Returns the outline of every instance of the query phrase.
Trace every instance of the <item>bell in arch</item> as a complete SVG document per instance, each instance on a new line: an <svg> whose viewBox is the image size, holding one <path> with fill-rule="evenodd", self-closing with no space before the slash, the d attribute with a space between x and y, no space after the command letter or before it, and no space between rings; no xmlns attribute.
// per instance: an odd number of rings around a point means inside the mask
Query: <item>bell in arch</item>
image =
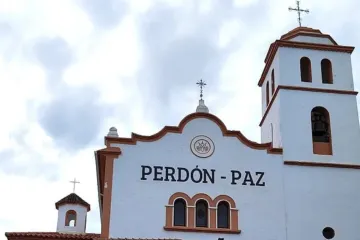
<svg viewBox="0 0 360 240"><path fill-rule="evenodd" d="M325 134L326 134L327 130L326 121L324 116L318 116L320 115L316 116L315 115L315 120L313 124L313 131L316 136L321 136Z"/></svg>

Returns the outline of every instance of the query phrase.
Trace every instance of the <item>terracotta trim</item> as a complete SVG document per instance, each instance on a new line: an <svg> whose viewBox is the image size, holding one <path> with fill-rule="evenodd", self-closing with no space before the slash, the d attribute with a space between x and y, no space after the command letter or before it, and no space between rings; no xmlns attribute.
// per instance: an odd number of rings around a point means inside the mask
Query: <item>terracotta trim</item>
<svg viewBox="0 0 360 240"><path fill-rule="evenodd" d="M216 197L213 202L214 202L215 207L217 208L218 204L222 201L224 201L228 202L230 209L235 209L236 207L235 201L230 197L226 195L220 195Z"/></svg>
<svg viewBox="0 0 360 240"><path fill-rule="evenodd" d="M99 173L99 183L101 184L99 188L100 189L99 194L102 195L102 201L100 205L102 210L101 223L101 238L109 238L110 222L111 207L112 189L113 173L114 161L121 153L120 148L114 147L107 147L107 148L96 151L96 160L97 160L100 172Z"/></svg>
<svg viewBox="0 0 360 240"><path fill-rule="evenodd" d="M299 91L316 92L327 93L351 95L357 95L358 93L357 91L339 90L332 89L314 88L307 87L293 86L278 85L277 89L276 89L275 93L271 99L269 104L267 107L261 120L259 126L263 126L262 125L266 118L270 110L272 105L276 98L279 91L280 90L294 90Z"/></svg>
<svg viewBox="0 0 360 240"><path fill-rule="evenodd" d="M298 48L307 49L318 50L327 51L342 52L349 53L351 54L355 48L351 46L342 46L336 45L320 44L310 43L300 42L281 40L277 40L272 44L271 44L265 59L266 64L264 68L259 81L257 85L261 87L265 80L276 53L279 47Z"/></svg>
<svg viewBox="0 0 360 240"><path fill-rule="evenodd" d="M297 27L293 29L287 33L282 35L280 39L286 38L287 37L293 34L298 32L302 32L313 33L322 34L322 33L319 29L315 29L307 27Z"/></svg>
<svg viewBox="0 0 360 240"><path fill-rule="evenodd" d="M268 150L267 152L270 154L279 154L279 150L272 151L272 142L264 143L257 143L246 138L240 131L236 131L228 130L223 122L219 118L214 115L207 113L196 112L188 115L180 122L179 126L166 126L161 130L157 133L150 136L145 136L133 133L132 132L131 138L123 138L109 137L105 137L105 145L109 147L113 144L129 144L136 145L137 141L146 142L152 142L160 139L168 133L173 133L182 134L183 130L187 123L195 119L200 118L205 118L212 121L218 125L222 132L223 136L230 137L235 137L241 142L245 145L253 149L262 150Z"/></svg>
<svg viewBox="0 0 360 240"><path fill-rule="evenodd" d="M216 233L233 234L240 234L241 232L241 230L234 230L218 228L219 229L214 229L198 227L194 228L184 227L175 226L177 227L164 227L164 230L169 231L173 231L190 232L199 232L212 233Z"/></svg>
<svg viewBox="0 0 360 240"><path fill-rule="evenodd" d="M351 164L333 163L327 163L315 162L297 161L284 161L284 164L287 165L301 166L320 167L325 167L336 168L355 169L360 169L360 165Z"/></svg>
<svg viewBox="0 0 360 240"><path fill-rule="evenodd" d="M289 41L294 38L300 36L316 37L319 38L326 38L330 40L334 45L338 45L337 43L330 35L326 34L313 33L307 32L295 32L297 33L293 33L283 38L280 39L283 40L289 40Z"/></svg>
<svg viewBox="0 0 360 240"><path fill-rule="evenodd" d="M6 236L8 240L14 239L25 240L23 239L34 240L38 240L42 239L51 240L59 239L70 240L70 239L77 240L94 240L99 238L100 236L99 234L91 233L78 234L74 233L69 233L49 232L5 232L5 236Z"/></svg>
<svg viewBox="0 0 360 240"><path fill-rule="evenodd" d="M186 223L188 223L187 227L188 225L188 228L195 228L195 207L189 207L189 205L187 209L188 217L187 215L188 219L187 218L188 222Z"/></svg>
<svg viewBox="0 0 360 240"><path fill-rule="evenodd" d="M199 193L190 198L187 194L181 192L177 192L170 197L168 203L170 204L165 206L165 224L164 229L170 231L187 231L210 232L235 233L240 233L240 230L238 228L238 211L239 210L235 209L236 205L234 200L230 197L226 195L221 195L217 196L214 201L209 195L203 193ZM181 198L182 195L187 202L186 221L186 226L173 226L174 210L173 212L174 207L173 202L174 204L175 199ZM230 225L228 229L222 228L217 228L217 202L225 201L229 203ZM196 217L195 210L196 206L196 202L199 200L204 200L208 202L208 221L209 227L195 227ZM191 199L186 200L187 196Z"/></svg>
<svg viewBox="0 0 360 240"><path fill-rule="evenodd" d="M210 208L216 207L212 198L208 195L204 193L199 193L195 195L192 198L192 205L195 206L196 206L197 201L202 200L203 200L207 201L209 209Z"/></svg>
<svg viewBox="0 0 360 240"><path fill-rule="evenodd" d="M193 201L186 193L180 192L176 192L178 193L175 193L169 198L168 205L172 205L173 206L175 202L176 199L180 198L184 199L188 206L189 205L193 205Z"/></svg>
<svg viewBox="0 0 360 240"><path fill-rule="evenodd" d="M238 227L239 225L239 221L238 223L239 219L238 214L239 211L236 209L230 209L230 220L231 218L230 225L230 229L234 231L239 231Z"/></svg>

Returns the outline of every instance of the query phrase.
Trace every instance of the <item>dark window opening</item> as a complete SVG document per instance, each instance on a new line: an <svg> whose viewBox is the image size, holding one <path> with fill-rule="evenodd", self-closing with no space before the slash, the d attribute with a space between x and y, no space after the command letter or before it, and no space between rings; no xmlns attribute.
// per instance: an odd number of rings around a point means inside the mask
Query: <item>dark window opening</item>
<svg viewBox="0 0 360 240"><path fill-rule="evenodd" d="M329 143L331 138L330 127L329 115L328 111L324 108L320 107L317 107L312 110L311 114L312 130L312 134L313 142L324 142Z"/></svg>
<svg viewBox="0 0 360 240"><path fill-rule="evenodd" d="M322 81L323 83L328 84L332 84L333 82L332 65L329 59L323 59L321 62Z"/></svg>
<svg viewBox="0 0 360 240"><path fill-rule="evenodd" d="M196 204L196 227L208 227L208 205L206 201L204 200L199 200Z"/></svg>
<svg viewBox="0 0 360 240"><path fill-rule="evenodd" d="M186 226L186 204L185 200L181 199L177 199L174 204L174 226Z"/></svg>
<svg viewBox="0 0 360 240"><path fill-rule="evenodd" d="M230 226L230 208L228 203L224 201L223 201L219 203L217 209L217 220L218 228L229 228Z"/></svg>
<svg viewBox="0 0 360 240"><path fill-rule="evenodd" d="M66 212L65 226L74 227L76 226L76 212L74 210L70 210Z"/></svg>
<svg viewBox="0 0 360 240"><path fill-rule="evenodd" d="M311 64L311 63L310 59L306 57L302 57L300 60L300 65L301 77L301 81L304 82L312 82Z"/></svg>
<svg viewBox="0 0 360 240"><path fill-rule="evenodd" d="M333 228L329 227L325 227L322 232L322 233L324 237L324 238L329 239L330 239L334 238L335 234L335 232Z"/></svg>
<svg viewBox="0 0 360 240"><path fill-rule="evenodd" d="M271 75L271 86L272 94L274 94L275 88L275 81L274 70L273 68Z"/></svg>
<svg viewBox="0 0 360 240"><path fill-rule="evenodd" d="M267 82L266 85L266 105L269 105L269 82Z"/></svg>

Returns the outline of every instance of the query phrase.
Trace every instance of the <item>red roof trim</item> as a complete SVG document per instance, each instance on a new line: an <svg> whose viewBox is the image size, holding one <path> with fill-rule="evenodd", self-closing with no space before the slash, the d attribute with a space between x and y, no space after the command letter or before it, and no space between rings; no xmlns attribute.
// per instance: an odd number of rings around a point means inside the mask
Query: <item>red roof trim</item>
<svg viewBox="0 0 360 240"><path fill-rule="evenodd" d="M266 64L261 75L258 85L259 86L261 87L266 78L266 76L269 70L276 53L279 47L297 48L308 49L327 51L341 52L348 53L352 53L355 47L349 46L330 45L326 44L318 44L312 43L300 42L281 40L276 40L270 47L267 54L266 61L265 59Z"/></svg>
<svg viewBox="0 0 360 240"><path fill-rule="evenodd" d="M19 240L23 239L27 239L32 240L37 239L41 240L42 239L59 239L80 240L180 240L182 239L164 238L116 238L102 239L100 238L100 234L90 233L69 233L49 232L6 232L5 235L9 240L14 239Z"/></svg>
<svg viewBox="0 0 360 240"><path fill-rule="evenodd" d="M64 239L85 240L89 240L96 239L100 237L100 234L90 233L82 233L84 234L78 233L69 233L49 232L6 232L5 235L9 240L12 239L22 239L26 238L30 239Z"/></svg>
<svg viewBox="0 0 360 240"><path fill-rule="evenodd" d="M178 126L166 126L161 130L155 134L148 136L140 135L133 132L130 138L105 137L105 142L106 146L110 146L112 144L127 144L136 145L137 141L146 142L152 142L160 139L168 133L174 133L181 134L183 130L187 123L195 119L200 118L204 118L213 121L222 130L223 136L228 137L235 137L242 143L250 148L260 150L266 150L270 154L282 154L282 149L274 149L271 142L265 143L259 143L252 141L247 138L239 131L228 130L223 122L219 118L212 114L199 112L195 112L184 117Z"/></svg>
<svg viewBox="0 0 360 240"><path fill-rule="evenodd" d="M76 194L74 193L72 193L55 203L56 210L57 209L61 206L67 204L78 204L83 206L87 208L87 211L90 211L90 204L88 203Z"/></svg>

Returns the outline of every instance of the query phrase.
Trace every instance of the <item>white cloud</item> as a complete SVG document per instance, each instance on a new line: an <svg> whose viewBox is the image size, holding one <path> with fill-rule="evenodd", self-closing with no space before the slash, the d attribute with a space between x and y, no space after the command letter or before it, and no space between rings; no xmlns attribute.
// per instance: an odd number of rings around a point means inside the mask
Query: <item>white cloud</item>
<svg viewBox="0 0 360 240"><path fill-rule="evenodd" d="M4 167L0 169L0 190L8 195L0 200L0 232L11 231L56 231L57 214L54 203L72 191L72 185L68 182L75 177L82 183L77 187L77 193L92 205L92 211L88 220L88 232L100 232L94 159L93 151L103 147L103 137L111 126L117 126L120 136L129 136L131 132L148 135L158 132L164 125L177 125L185 115L195 110L198 99L198 91L195 83L202 75L211 72L213 65L193 63L204 68L179 84L170 78L164 79L162 74L156 71L171 69L186 71L180 66L170 66L170 64L184 64L181 60L171 61L176 54L183 53L182 49L167 49L167 47L188 47L192 40L200 40L212 47L219 46L220 53L213 49L187 50L190 55L186 60L201 59L197 54L215 53L203 61L218 59L214 75L215 82L205 87L205 101L211 112L221 118L229 129L240 130L251 140L260 140L258 124L261 116L260 93L257 83L264 65L263 60L270 43L297 25L295 13L289 13L287 8L294 5L296 1L274 0L271 4L256 0L234 0L234 6L230 7L217 1L206 0L197 2L165 0L128 1L126 12L122 14L119 23L102 11L99 16L117 24L107 28L101 28L78 1L67 0L51 1L0 0L0 109L2 113L0 129L0 154L5 151ZM64 149L39 121L40 106L64 95L74 87L86 90L86 85L100 92L95 96L105 109L109 105L113 106L113 111L105 111L98 129L94 129L96 138L76 149ZM354 11L360 7L358 1L305 1L301 2L311 13L304 16L304 24L331 34L341 44L339 39L355 46L360 37L356 31L360 23ZM69 65L64 64L56 72L57 80L36 58L34 45L42 38L62 38L69 47L71 54ZM63 129L65 134L76 130L75 124L85 124L93 119L70 119L67 129ZM355 88L358 84L359 54L355 51L353 61ZM148 112L158 112L150 107L159 102L161 113L154 118L148 117ZM81 138L86 132L74 132L74 139ZM168 44L173 41L180 42L184 39L188 42L184 45ZM147 99L146 93L153 91L158 94ZM82 99L84 92L79 91L78 97L73 100ZM185 76L181 71L169 74ZM175 11L166 14L167 7ZM155 9L157 14L148 14ZM158 70L148 67L157 67L162 64ZM113 16L121 16L116 11ZM190 81L194 88L188 87ZM53 53L52 58L59 57ZM197 44L200 49L203 44Z"/></svg>

